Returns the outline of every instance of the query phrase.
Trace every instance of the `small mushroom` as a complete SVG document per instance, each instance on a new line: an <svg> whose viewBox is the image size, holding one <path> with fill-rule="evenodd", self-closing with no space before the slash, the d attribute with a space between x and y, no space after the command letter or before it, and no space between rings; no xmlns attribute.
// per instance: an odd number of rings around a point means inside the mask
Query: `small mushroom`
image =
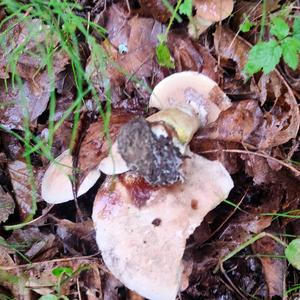
<svg viewBox="0 0 300 300"><path fill-rule="evenodd" d="M47 202L52 204L56 204L65 202L74 199L71 180L73 167L72 166L72 157L69 150L66 150L53 161L48 168L43 177L41 187L41 194L43 199ZM79 196L87 192L96 182L100 176L101 172L95 169L89 172L80 185L77 194Z"/></svg>
<svg viewBox="0 0 300 300"><path fill-rule="evenodd" d="M227 197L233 186L232 179L221 163L209 160L193 153L189 152L182 166L184 182L178 182L170 186L161 187L150 185L141 178L129 172L115 177L108 177L96 196L93 211L93 220L96 231L96 240L105 263L112 273L116 277L130 289L151 300L174 300L181 286L183 279L183 264L182 259L187 239L201 223L206 214L214 208Z"/></svg>
<svg viewBox="0 0 300 300"><path fill-rule="evenodd" d="M197 38L202 33L209 27L216 22L221 21L229 17L233 10L234 4L234 0L197 0L193 2L196 9L196 15L192 19L189 25L189 32L192 37Z"/></svg>

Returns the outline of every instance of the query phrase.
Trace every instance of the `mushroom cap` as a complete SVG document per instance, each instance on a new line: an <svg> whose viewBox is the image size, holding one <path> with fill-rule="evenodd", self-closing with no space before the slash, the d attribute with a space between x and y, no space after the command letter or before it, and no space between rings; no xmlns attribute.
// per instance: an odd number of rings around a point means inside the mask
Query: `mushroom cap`
<svg viewBox="0 0 300 300"><path fill-rule="evenodd" d="M157 108L161 110L172 108L180 108L189 111L192 109L199 117L200 126L202 127L216 120L218 117L221 111L225 110L231 106L231 101L219 87L216 82L201 73L190 71L185 71L170 75L158 83L155 87L150 97L149 106Z"/></svg>
<svg viewBox="0 0 300 300"><path fill-rule="evenodd" d="M194 3L196 10L196 16L209 21L216 22L220 21L226 18L231 14L233 10L234 4L233 0L196 0Z"/></svg>
<svg viewBox="0 0 300 300"><path fill-rule="evenodd" d="M47 202L52 204L56 204L66 202L70 200L74 199L70 178L72 175L72 156L69 150L66 150L55 159L50 165L46 171L43 177L41 187L41 194L43 199ZM95 170L90 171L83 181L80 185L78 190L77 197L87 192L97 181L101 174L98 170L94 169Z"/></svg>
<svg viewBox="0 0 300 300"><path fill-rule="evenodd" d="M96 240L105 263L112 273L118 279L130 289L151 300L174 300L181 285L183 270L182 256L185 248L186 240L201 223L206 214L226 198L233 186L232 179L220 162L210 161L193 153L189 153L189 158L184 161L183 169L185 178L184 182L165 187L155 187L148 185L139 177L133 176L130 172L116 177L108 177L96 196L92 216L96 232Z"/></svg>
<svg viewBox="0 0 300 300"><path fill-rule="evenodd" d="M110 154L102 160L98 166L98 170L102 172L107 175L115 175L123 173L128 171L129 169L126 163L121 156L118 150L118 144L116 140L112 145Z"/></svg>

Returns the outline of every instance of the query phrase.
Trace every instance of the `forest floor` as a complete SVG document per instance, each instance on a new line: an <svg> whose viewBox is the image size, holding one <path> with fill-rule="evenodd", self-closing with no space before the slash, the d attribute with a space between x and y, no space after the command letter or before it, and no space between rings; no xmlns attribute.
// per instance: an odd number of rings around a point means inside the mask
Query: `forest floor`
<svg viewBox="0 0 300 300"><path fill-rule="evenodd" d="M201 32L198 27L192 28L200 1L180 1L187 6L179 7L177 1L170 1L168 9L160 0L128 0L26 1L0 0L0 299L40 299L44 300L73 299L138 300L145 299L124 285L105 262L97 245L92 217L94 198L104 192L108 176L102 174L87 192L76 196L76 189L109 153L111 144L115 141L121 127L131 119L137 116L146 118L157 111L149 106L150 95L155 86L167 76L184 71L196 71L214 80L230 101L229 107L221 110L216 120L198 129L190 142L190 150L210 160L217 160L225 167L235 184L228 197L206 215L204 219L187 240L183 257L185 282L178 294L178 299L300 299L300 245L290 256L286 249L287 245L300 237L300 149L299 130L300 68L298 61L300 47L291 45L285 48L284 39L300 38L300 1L236 1L229 17L211 24ZM42 194L42 181L50 163L68 148L71 154L70 175L75 201L64 202L52 198L47 204ZM253 45L272 40L283 54L276 57L275 48L257 57L257 66L249 65L248 54ZM57 199L63 198L67 185L57 182ZM142 184L137 192L144 196L149 192ZM162 220L156 219L155 226L159 226ZM159 271L159 264L152 267ZM171 241L176 235L167 237Z"/></svg>

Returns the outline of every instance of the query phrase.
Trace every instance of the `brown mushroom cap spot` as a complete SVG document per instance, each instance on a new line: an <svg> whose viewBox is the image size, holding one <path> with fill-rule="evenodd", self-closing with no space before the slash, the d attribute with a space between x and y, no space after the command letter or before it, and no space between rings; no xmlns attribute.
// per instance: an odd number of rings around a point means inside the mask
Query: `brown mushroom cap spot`
<svg viewBox="0 0 300 300"><path fill-rule="evenodd" d="M69 180L72 175L72 157L69 150L66 150L53 161L48 168L45 173L42 180L41 190L42 198L47 202L52 204L56 204L66 202L70 200L74 199L71 181ZM96 182L100 176L100 172L96 170L91 170L84 179L80 185L78 190L77 197L87 192Z"/></svg>
<svg viewBox="0 0 300 300"><path fill-rule="evenodd" d="M232 0L196 0L194 3L196 9L196 13L197 17L214 22L217 22L222 20L226 18L232 13L234 4Z"/></svg>
<svg viewBox="0 0 300 300"><path fill-rule="evenodd" d="M155 107L161 110L172 108L179 108L188 111L193 110L199 117L200 126L202 127L216 120L218 117L221 111L225 110L231 106L231 101L212 79L198 72L186 71L170 75L157 84L151 95L149 105L151 107Z"/></svg>
<svg viewBox="0 0 300 300"><path fill-rule="evenodd" d="M184 160L183 167L185 182L166 187L160 187L153 190L149 189L146 202L141 206L136 205L132 197L131 187L139 184L137 177L131 177L130 189L123 181L116 177L107 177L104 188L99 190L94 203L93 214L93 219L96 232L96 240L105 263L115 277L119 279L128 288L135 291L144 297L154 300L174 300L181 285L183 269L182 257L185 249L186 240L201 223L206 214L227 197L233 185L232 179L220 162L211 161L192 153L188 153L190 159ZM191 208L191 198L198 201L197 209ZM158 217L160 221L154 222Z"/></svg>

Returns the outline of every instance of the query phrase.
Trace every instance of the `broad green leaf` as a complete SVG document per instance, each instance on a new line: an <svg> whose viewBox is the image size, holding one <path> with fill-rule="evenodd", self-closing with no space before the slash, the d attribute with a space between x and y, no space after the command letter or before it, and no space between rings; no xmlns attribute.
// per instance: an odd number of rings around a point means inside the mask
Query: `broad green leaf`
<svg viewBox="0 0 300 300"><path fill-rule="evenodd" d="M267 42L262 42L257 44L253 46L249 53L248 58L247 64L246 64L244 69L247 74L252 75L262 69L265 74L267 74L274 70L276 66L279 62L282 54L282 50L279 44L275 40L271 40Z"/></svg>
<svg viewBox="0 0 300 300"><path fill-rule="evenodd" d="M293 37L288 37L282 41L282 46L281 44L282 50L283 58L285 62L291 69L296 70L299 60L300 42L297 38Z"/></svg>
<svg viewBox="0 0 300 300"><path fill-rule="evenodd" d="M294 37L296 37L299 41L300 39L300 18L298 17L296 18L295 19L293 25L293 31Z"/></svg>
<svg viewBox="0 0 300 300"><path fill-rule="evenodd" d="M50 294L46 295L43 295L43 296L38 299L40 300L59 300L59 298L57 296Z"/></svg>
<svg viewBox="0 0 300 300"><path fill-rule="evenodd" d="M294 239L287 247L285 250L285 255L290 264L298 270L300 270L300 239Z"/></svg>
<svg viewBox="0 0 300 300"><path fill-rule="evenodd" d="M280 17L276 17L272 19L272 21L270 29L270 33L275 36L280 40L286 37L289 33L289 27L287 23Z"/></svg>
<svg viewBox="0 0 300 300"><path fill-rule="evenodd" d="M239 30L240 28L240 31L245 33L250 31L251 27L255 26L254 25L254 23L253 23L249 20L248 16L246 16L244 22L241 24Z"/></svg>
<svg viewBox="0 0 300 300"><path fill-rule="evenodd" d="M58 277L63 273L69 276L72 276L73 272L73 269L70 267L57 267L52 270L52 274L57 277Z"/></svg>
<svg viewBox="0 0 300 300"><path fill-rule="evenodd" d="M156 48L156 53L158 64L164 67L170 68L174 68L175 66L168 47L165 43L160 43Z"/></svg>
<svg viewBox="0 0 300 300"><path fill-rule="evenodd" d="M179 10L180 14L185 15L189 17L193 16L192 15L192 0L184 0L184 2L180 5Z"/></svg>

